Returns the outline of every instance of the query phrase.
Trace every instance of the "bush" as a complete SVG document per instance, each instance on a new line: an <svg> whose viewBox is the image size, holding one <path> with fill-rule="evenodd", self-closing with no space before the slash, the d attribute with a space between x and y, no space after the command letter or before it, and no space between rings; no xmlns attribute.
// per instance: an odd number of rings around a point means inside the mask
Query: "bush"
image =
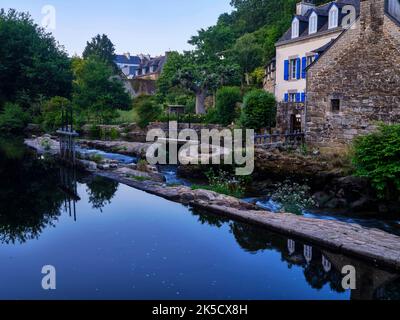
<svg viewBox="0 0 400 320"><path fill-rule="evenodd" d="M137 114L138 118L138 124L141 128L145 128L150 122L157 120L160 115L162 114L162 110L161 106L156 103L152 97L145 96L141 96L136 99L136 100L134 104L134 108Z"/></svg>
<svg viewBox="0 0 400 320"><path fill-rule="evenodd" d="M217 121L222 125L226 126L232 123L236 119L238 114L237 109L237 103L242 101L240 88L236 87L222 87L217 91L216 98L216 113Z"/></svg>
<svg viewBox="0 0 400 320"><path fill-rule="evenodd" d="M242 127L258 131L263 128L270 128L275 126L276 120L276 102L275 97L271 94L262 90L253 90L245 95L240 120Z"/></svg>
<svg viewBox="0 0 400 320"><path fill-rule="evenodd" d="M280 212L292 213L294 214L301 215L305 209L310 209L316 206L315 202L311 195L311 189L307 184L301 185L297 183L287 180L282 183L279 183L275 186L274 191L269 194L270 198L274 201L279 202L280 206L281 204Z"/></svg>
<svg viewBox="0 0 400 320"><path fill-rule="evenodd" d="M44 103L41 110L43 122L42 123L43 128L48 131L53 131L61 127L62 123L62 109L65 108L70 107L71 103L68 99L61 97L54 97Z"/></svg>
<svg viewBox="0 0 400 320"><path fill-rule="evenodd" d="M193 190L200 189L208 190L234 197L238 198L242 198L245 194L247 181L246 177L239 177L239 178L231 176L228 172L221 170L216 174L211 168L206 174L209 183L207 186L195 185L191 186Z"/></svg>
<svg viewBox="0 0 400 320"><path fill-rule="evenodd" d="M7 132L12 132L14 133L23 131L28 123L29 117L27 113L23 111L23 110L20 106L16 104L6 103L4 108L0 115L0 131Z"/></svg>
<svg viewBox="0 0 400 320"><path fill-rule="evenodd" d="M353 163L356 169L356 175L370 179L372 184L378 193L379 197L389 199L397 197L400 192L400 124L392 125L383 125L382 123L377 131L368 135L357 138L354 143L353 149L354 153L353 158Z"/></svg>

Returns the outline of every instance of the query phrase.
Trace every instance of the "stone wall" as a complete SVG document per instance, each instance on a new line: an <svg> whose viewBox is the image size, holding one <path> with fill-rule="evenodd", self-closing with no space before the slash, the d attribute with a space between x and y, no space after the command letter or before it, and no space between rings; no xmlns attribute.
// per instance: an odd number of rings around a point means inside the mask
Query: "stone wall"
<svg viewBox="0 0 400 320"><path fill-rule="evenodd" d="M277 106L277 123L276 130L282 133L292 133L293 131L291 120L292 116L301 115L301 120L302 126L301 131L304 132L305 112L305 107L304 103L295 103L291 102L287 103L283 102L279 102Z"/></svg>
<svg viewBox="0 0 400 320"><path fill-rule="evenodd" d="M308 95L306 122L307 141L311 144L323 147L343 147L349 144L356 136L366 134L376 129L377 122L393 123L400 122L400 29L398 24L392 19L384 14L384 0L361 0L361 16L354 26L342 34L337 40L308 71L307 91ZM332 109L332 99L340 102L340 110Z"/></svg>

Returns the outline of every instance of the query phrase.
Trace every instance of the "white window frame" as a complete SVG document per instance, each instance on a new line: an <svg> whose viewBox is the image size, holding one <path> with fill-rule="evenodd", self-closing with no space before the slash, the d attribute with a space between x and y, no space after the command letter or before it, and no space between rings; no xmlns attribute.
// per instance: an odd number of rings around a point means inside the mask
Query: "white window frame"
<svg viewBox="0 0 400 320"><path fill-rule="evenodd" d="M298 18L294 18L292 22L292 39L300 37L299 36L299 27L300 23Z"/></svg>
<svg viewBox="0 0 400 320"><path fill-rule="evenodd" d="M314 10L313 12L309 18L309 34L313 34L317 32L318 20L318 16Z"/></svg>
<svg viewBox="0 0 400 320"><path fill-rule="evenodd" d="M297 58L294 58L289 60L289 80L297 80Z"/></svg>
<svg viewBox="0 0 400 320"><path fill-rule="evenodd" d="M330 29L337 28L338 26L339 10L337 6L335 5L333 5L329 11L329 24L328 28Z"/></svg>

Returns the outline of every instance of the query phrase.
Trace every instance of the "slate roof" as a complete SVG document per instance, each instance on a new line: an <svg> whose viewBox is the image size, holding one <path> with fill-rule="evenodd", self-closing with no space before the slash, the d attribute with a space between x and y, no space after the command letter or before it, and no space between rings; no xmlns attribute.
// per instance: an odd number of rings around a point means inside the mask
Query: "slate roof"
<svg viewBox="0 0 400 320"><path fill-rule="evenodd" d="M316 36L329 30L328 27L329 23L328 19L329 13L330 8L335 4L339 9L339 19L338 23L339 27L330 30L341 30L342 19L346 15L342 13L342 8L346 5L352 5L356 8L357 18L360 13L360 0L336 0L316 7L307 11L306 14L301 16L297 15L293 16L298 18L300 22L299 37L292 39L292 28L290 27L288 31L278 40L277 45L291 40L295 41L299 41L308 36ZM312 12L316 12L318 16L318 25L317 32L311 35L309 33L308 22Z"/></svg>
<svg viewBox="0 0 400 320"><path fill-rule="evenodd" d="M130 56L130 59L128 59L126 55L116 55L115 58L115 63L121 64L125 64L130 65L128 64L135 65L139 65L141 62L141 60L139 56Z"/></svg>

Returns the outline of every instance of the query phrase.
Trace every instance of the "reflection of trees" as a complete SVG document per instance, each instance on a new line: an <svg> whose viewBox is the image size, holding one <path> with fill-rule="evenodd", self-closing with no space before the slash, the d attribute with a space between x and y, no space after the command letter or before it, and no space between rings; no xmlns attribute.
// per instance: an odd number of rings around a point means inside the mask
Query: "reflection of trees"
<svg viewBox="0 0 400 320"><path fill-rule="evenodd" d="M228 223L230 220L227 218L213 214L201 209L190 207L190 212L191 210L192 215L197 217L199 222L204 225L205 224L215 227L220 228L226 223Z"/></svg>
<svg viewBox="0 0 400 320"><path fill-rule="evenodd" d="M0 140L0 241L4 243L13 243L18 242L23 243L28 240L37 238L45 227L52 225L60 213L60 208L63 201L63 194L56 187L59 179L58 170L53 163L36 159L23 145L21 140L13 140L9 139L5 140Z"/></svg>
<svg viewBox="0 0 400 320"><path fill-rule="evenodd" d="M105 205L110 204L113 197L118 189L118 182L107 179L100 177L94 177L91 181L87 183L87 191L89 195L89 201L92 205L94 209L98 209L102 210Z"/></svg>

